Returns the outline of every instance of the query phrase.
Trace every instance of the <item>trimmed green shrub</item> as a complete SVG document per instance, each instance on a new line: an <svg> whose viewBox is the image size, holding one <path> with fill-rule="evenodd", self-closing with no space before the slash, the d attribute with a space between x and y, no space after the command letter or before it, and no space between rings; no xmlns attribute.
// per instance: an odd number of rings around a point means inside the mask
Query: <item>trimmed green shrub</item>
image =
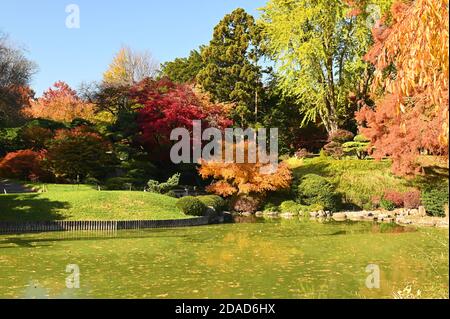
<svg viewBox="0 0 450 319"><path fill-rule="evenodd" d="M361 135L356 135L354 139L354 142L367 143L371 142L370 141L370 139L369 139L363 135L359 134Z"/></svg>
<svg viewBox="0 0 450 319"><path fill-rule="evenodd" d="M266 212L279 212L280 210L279 206L278 206L271 202L264 204L264 206L263 211Z"/></svg>
<svg viewBox="0 0 450 319"><path fill-rule="evenodd" d="M327 156L334 157L332 158L340 159L344 154L342 144L338 143L339 142L332 141L324 146L323 150Z"/></svg>
<svg viewBox="0 0 450 319"><path fill-rule="evenodd" d="M176 204L177 208L181 210L184 214L192 216L203 216L207 210L207 206L199 200L199 199L192 196L188 196L181 198L178 200Z"/></svg>
<svg viewBox="0 0 450 319"><path fill-rule="evenodd" d="M304 212L307 207L298 203L294 201L286 201L280 204L280 211L283 213L291 213L295 214L299 213Z"/></svg>
<svg viewBox="0 0 450 319"><path fill-rule="evenodd" d="M428 188L422 190L422 202L425 207L428 214L434 216L441 217L445 217L444 205L448 204L449 200L449 193L448 184L446 185L441 185L440 187Z"/></svg>
<svg viewBox="0 0 450 319"><path fill-rule="evenodd" d="M380 201L380 206L383 210L384 209L388 211L392 211L395 210L396 206L396 204L390 200L383 198Z"/></svg>
<svg viewBox="0 0 450 319"><path fill-rule="evenodd" d="M149 180L147 184L148 188L147 188L149 192L163 194L171 190L179 185L180 176L179 172L171 177L165 182L161 183L155 180Z"/></svg>
<svg viewBox="0 0 450 319"><path fill-rule="evenodd" d="M302 204L307 205L318 205L323 206L324 210L337 211L340 207L342 203L341 196L335 191L335 187L328 181L325 178L315 174L308 174L301 179L299 184L297 187L297 201Z"/></svg>
<svg viewBox="0 0 450 319"><path fill-rule="evenodd" d="M198 196L197 198L204 204L208 207L213 207L216 211L217 212L221 212L227 209L227 203L224 199L217 195L206 195L204 196Z"/></svg>

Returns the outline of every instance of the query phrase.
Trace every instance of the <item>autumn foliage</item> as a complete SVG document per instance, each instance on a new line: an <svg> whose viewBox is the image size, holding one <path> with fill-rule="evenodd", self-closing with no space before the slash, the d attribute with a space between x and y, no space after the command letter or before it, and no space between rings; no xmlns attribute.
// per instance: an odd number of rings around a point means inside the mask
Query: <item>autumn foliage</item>
<svg viewBox="0 0 450 319"><path fill-rule="evenodd" d="M384 25L384 21L379 21L373 31L374 45L365 58L374 64L376 70L372 90L376 103L376 108L364 107L357 114L357 119L361 125L361 132L371 140L373 147L373 154L377 159L389 155L393 160L393 170L400 174L410 174L419 170L417 156L422 153L448 156L449 102L448 101L449 88L448 84L449 72L448 60L449 40L448 0L418 0L410 2L396 2L392 8L392 22L390 26Z"/></svg>
<svg viewBox="0 0 450 319"><path fill-rule="evenodd" d="M224 128L229 126L233 123L227 117L227 112L218 105L211 103L207 96L195 91L192 86L183 84L176 84L168 80L155 81L150 79L146 79L139 83L131 89L131 96L137 104L141 106L138 112L137 122L141 132L140 141L144 147L155 155L155 151L160 151L159 157L169 156L168 148L172 145L170 138L171 131L176 128L185 128L192 132L193 120L200 120L204 123L203 127L212 126L219 128Z"/></svg>
<svg viewBox="0 0 450 319"><path fill-rule="evenodd" d="M31 101L31 105L23 110L23 114L31 118L41 118L50 119L55 121L70 122L77 118L88 120L93 120L95 113L95 106L82 100L77 94L76 91L72 90L66 82L59 81L54 84L54 88L50 88L44 93L42 97L35 101Z"/></svg>
<svg viewBox="0 0 450 319"><path fill-rule="evenodd" d="M243 164L235 163L227 163L224 161L211 161L202 163L198 173L205 179L212 177L215 181L206 190L222 196L227 197L235 195L248 195L263 196L268 192L287 188L291 185L292 177L292 173L285 163L280 163L275 171L270 173L266 172L264 168L270 164L262 164L257 157L257 163L249 163L247 156ZM234 147L244 147L246 155L248 152L248 142L243 145L241 144Z"/></svg>
<svg viewBox="0 0 450 319"><path fill-rule="evenodd" d="M55 136L49 145L47 155L50 166L55 175L59 178L73 180L80 178L84 178L88 176L95 177L99 177L106 173L109 169L108 165L112 163L112 147L110 143L105 140L97 133L91 131L86 127L81 126L70 130L61 130L57 131Z"/></svg>
<svg viewBox="0 0 450 319"><path fill-rule="evenodd" d="M28 180L34 178L47 179L50 175L44 168L43 162L45 157L45 152L36 152L32 150L26 149L15 152L8 153L0 162L0 176L4 177L20 179L21 180Z"/></svg>

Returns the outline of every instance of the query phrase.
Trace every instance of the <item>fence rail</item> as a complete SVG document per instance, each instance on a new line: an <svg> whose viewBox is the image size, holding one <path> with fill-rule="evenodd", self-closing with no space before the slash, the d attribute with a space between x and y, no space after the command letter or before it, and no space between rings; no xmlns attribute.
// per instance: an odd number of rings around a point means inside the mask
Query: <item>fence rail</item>
<svg viewBox="0 0 450 319"><path fill-rule="evenodd" d="M151 220L117 221L59 221L37 222L0 222L0 234L28 233L37 232L77 231L106 231L127 230L138 229L161 228L186 227L207 225L211 222L208 216L195 218L174 220Z"/></svg>

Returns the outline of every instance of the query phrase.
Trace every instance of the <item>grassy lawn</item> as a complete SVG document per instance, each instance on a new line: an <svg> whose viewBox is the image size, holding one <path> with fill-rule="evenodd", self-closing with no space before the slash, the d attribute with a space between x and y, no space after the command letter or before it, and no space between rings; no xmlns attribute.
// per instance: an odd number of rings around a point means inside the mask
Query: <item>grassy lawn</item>
<svg viewBox="0 0 450 319"><path fill-rule="evenodd" d="M0 195L0 221L37 221L60 220L141 220L180 219L189 217L178 211L175 205L176 199L162 195L140 192L116 191L98 191L88 186L82 185L53 185L47 185L48 192L43 193Z"/></svg>
<svg viewBox="0 0 450 319"><path fill-rule="evenodd" d="M329 181L335 184L338 192L342 194L345 202L358 206L360 208L369 208L368 203L370 203L373 196L381 196L387 190L394 190L402 192L406 191L414 187L420 188L425 184L438 182L448 178L448 168L441 163L431 162L427 167L425 175L417 177L413 179L401 178L392 174L391 167L391 163L388 159L384 161L348 159L337 160L330 158L319 158L299 160L292 159L287 161L293 170L295 176L299 177L309 174L315 174L326 177Z"/></svg>

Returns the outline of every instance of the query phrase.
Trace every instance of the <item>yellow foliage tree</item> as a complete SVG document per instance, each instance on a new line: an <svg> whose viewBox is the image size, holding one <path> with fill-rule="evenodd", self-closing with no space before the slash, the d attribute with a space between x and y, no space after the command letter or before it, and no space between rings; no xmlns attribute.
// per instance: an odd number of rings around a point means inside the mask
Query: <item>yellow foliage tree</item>
<svg viewBox="0 0 450 319"><path fill-rule="evenodd" d="M117 86L132 85L148 77L152 78L156 76L159 67L148 52L137 52L128 47L124 46L119 51L114 58L107 71L103 75L103 82L108 85Z"/></svg>

